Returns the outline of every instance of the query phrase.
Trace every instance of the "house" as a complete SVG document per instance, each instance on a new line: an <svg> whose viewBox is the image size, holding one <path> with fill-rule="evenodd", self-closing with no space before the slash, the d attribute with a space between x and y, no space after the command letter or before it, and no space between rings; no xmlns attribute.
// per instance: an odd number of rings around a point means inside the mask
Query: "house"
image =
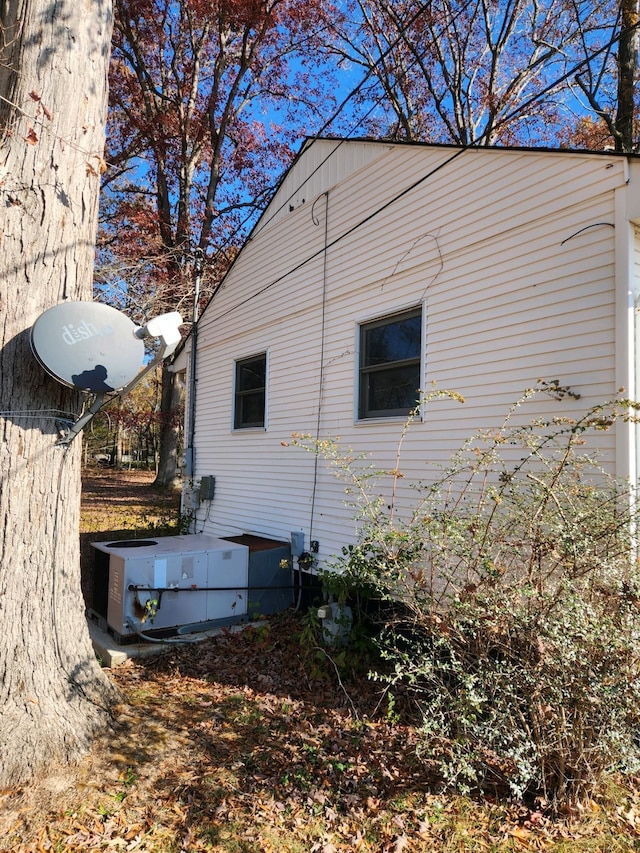
<svg viewBox="0 0 640 853"><path fill-rule="evenodd" d="M417 387L452 389L465 397L463 405L449 398L428 403L404 439L401 467L408 480L424 477L427 463L445 462L476 429L500 425L509 406L540 378L572 388L581 398L542 395L530 404L526 418L580 413L623 389L639 399L636 361L637 301L640 290L640 158L618 154L553 150L465 148L440 145L314 138L306 142L198 323L195 363L190 339L176 366L189 376L186 431L188 465L185 501L197 529L219 536L254 536L299 542L325 566L356 534L342 485L321 459L293 445L292 433L335 438L356 453L368 453L379 468L395 468L398 441ZM621 477L637 480L637 427L620 423L598 444L604 466ZM196 491L203 478L209 490L199 501ZM375 356L381 342L387 348L383 361Z"/></svg>

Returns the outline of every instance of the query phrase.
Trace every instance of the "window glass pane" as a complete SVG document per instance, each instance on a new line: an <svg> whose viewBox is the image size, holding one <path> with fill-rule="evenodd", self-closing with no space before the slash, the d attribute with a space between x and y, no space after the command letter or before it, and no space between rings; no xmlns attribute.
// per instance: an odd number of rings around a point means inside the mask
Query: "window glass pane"
<svg viewBox="0 0 640 853"><path fill-rule="evenodd" d="M245 395L239 399L240 407L241 411L240 426L264 426L265 397L264 392L258 392Z"/></svg>
<svg viewBox="0 0 640 853"><path fill-rule="evenodd" d="M403 319L398 319L383 325L378 325L365 330L364 366L370 366L413 358L420 358L421 324L421 319L419 315Z"/></svg>
<svg viewBox="0 0 640 853"><path fill-rule="evenodd" d="M238 390L242 391L260 388L264 388L265 384L265 377L266 359L262 358L238 364Z"/></svg>
<svg viewBox="0 0 640 853"><path fill-rule="evenodd" d="M366 408L370 417L375 412L391 413L385 410L395 410L401 413L407 413L415 406L419 396L420 377L419 372L419 365L409 365L404 367L392 368L368 374L366 378L367 386L367 393Z"/></svg>

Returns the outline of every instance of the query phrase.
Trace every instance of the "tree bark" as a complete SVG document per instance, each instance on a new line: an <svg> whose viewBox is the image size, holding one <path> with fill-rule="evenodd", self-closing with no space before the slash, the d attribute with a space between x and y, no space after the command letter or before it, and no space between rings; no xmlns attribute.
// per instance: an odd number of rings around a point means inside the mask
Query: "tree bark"
<svg viewBox="0 0 640 853"><path fill-rule="evenodd" d="M64 300L90 299L106 109L106 84L112 22L111 0L0 0L0 206L3 212L0 236L0 465L0 787L9 787L25 782L54 763L73 761L89 747L95 732L106 724L116 691L95 660L86 622L80 584L79 526L81 440L66 447L58 445L58 417L75 418L83 406L80 395L47 375L32 356L29 340L31 326L42 312Z"/></svg>
<svg viewBox="0 0 640 853"><path fill-rule="evenodd" d="M624 152L634 152L635 148L635 90L638 67L638 33L637 28L639 19L638 8L638 0L621 0L621 32L618 50L618 71L617 108L615 122L615 142L616 150Z"/></svg>
<svg viewBox="0 0 640 853"><path fill-rule="evenodd" d="M157 474L153 485L164 487L175 485L179 481L178 468L179 425L181 413L181 393L176 374L171 372L163 365L162 371L161 412L159 457Z"/></svg>

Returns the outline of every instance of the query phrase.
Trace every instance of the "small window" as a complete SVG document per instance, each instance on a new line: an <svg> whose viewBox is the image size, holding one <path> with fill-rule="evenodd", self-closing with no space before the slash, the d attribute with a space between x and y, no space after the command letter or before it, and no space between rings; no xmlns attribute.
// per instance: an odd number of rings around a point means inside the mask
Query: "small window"
<svg viewBox="0 0 640 853"><path fill-rule="evenodd" d="M235 381L235 395L234 428L239 429L257 427L264 427L265 423L266 356L266 352L236 362Z"/></svg>
<svg viewBox="0 0 640 853"><path fill-rule="evenodd" d="M359 398L358 415L359 419L400 416L406 416L417 405L421 383L422 319L421 307L413 310L387 317L361 326L360 333Z"/></svg>

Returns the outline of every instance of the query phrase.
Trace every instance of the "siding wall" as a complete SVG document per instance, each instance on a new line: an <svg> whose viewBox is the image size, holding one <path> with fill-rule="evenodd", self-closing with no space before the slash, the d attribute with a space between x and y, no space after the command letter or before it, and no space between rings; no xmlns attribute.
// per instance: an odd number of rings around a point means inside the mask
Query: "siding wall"
<svg viewBox="0 0 640 853"><path fill-rule="evenodd" d="M286 539L293 529L321 542L320 559L326 561L354 536L355 522L344 506L343 488L323 462L290 443L293 432L340 438L344 445L371 456L377 467L393 468L403 419L355 423L357 323L423 303L426 317L425 388L452 389L465 397L465 404L443 399L427 405L423 422L413 424L404 442L401 466L407 481L427 476L434 463L443 462L478 428L500 425L510 405L540 378L571 386L582 398L560 403L544 395L523 407L521 418L578 414L615 393L614 190L624 184L624 160L597 156L487 150L458 152L448 148L345 143L323 164L332 143L313 144L294 166L266 214L201 320L199 328L195 449L196 479L209 473L217 477L216 496L210 507L201 507L197 527L220 536L246 532ZM267 429L232 431L234 361L262 351L268 351ZM604 464L614 465L613 435L604 432L599 443ZM291 212L282 206L300 182L313 173ZM419 181L401 200L393 198Z"/></svg>

